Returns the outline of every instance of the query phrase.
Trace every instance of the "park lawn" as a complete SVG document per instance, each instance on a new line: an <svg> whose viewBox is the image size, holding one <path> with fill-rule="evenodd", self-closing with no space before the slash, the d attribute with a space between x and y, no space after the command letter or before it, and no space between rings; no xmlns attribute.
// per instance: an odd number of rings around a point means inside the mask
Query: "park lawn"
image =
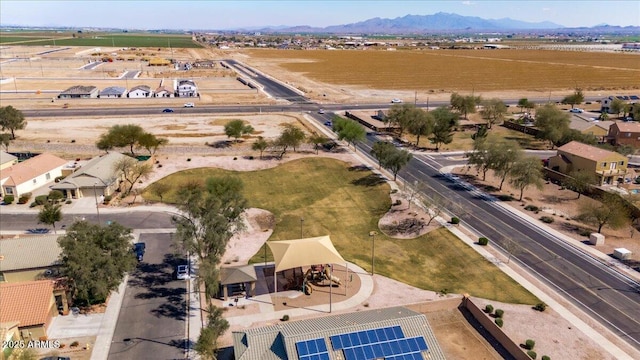
<svg viewBox="0 0 640 360"><path fill-rule="evenodd" d="M377 176L370 171L351 167L342 161L318 157L311 157L289 162L272 169L247 172L230 171L212 168L202 168L183 171L169 176L159 181L171 183L173 190L163 196L170 203L177 201L175 191L183 184L194 181L204 182L206 178L214 176L238 176L244 183L244 195L248 200L249 206L268 210L274 213L276 226L270 240L299 239L302 224L303 237L330 235L335 246L344 258L369 271L371 262L371 242L369 231L378 229L377 222L391 207L388 184L378 180ZM381 234L375 237L376 255L376 273L425 289L461 293L503 302L534 304L537 299L445 229L411 240L391 239ZM250 262L264 262L263 252L259 251ZM146 190L143 195L147 200L159 200Z"/></svg>
<svg viewBox="0 0 640 360"><path fill-rule="evenodd" d="M131 47L186 48L201 48L202 46L192 40L191 36L168 35L124 35L102 34L84 34L74 38L72 37L61 39L55 39L55 45L64 46L102 46ZM25 43L22 45L54 45L54 39L44 40Z"/></svg>

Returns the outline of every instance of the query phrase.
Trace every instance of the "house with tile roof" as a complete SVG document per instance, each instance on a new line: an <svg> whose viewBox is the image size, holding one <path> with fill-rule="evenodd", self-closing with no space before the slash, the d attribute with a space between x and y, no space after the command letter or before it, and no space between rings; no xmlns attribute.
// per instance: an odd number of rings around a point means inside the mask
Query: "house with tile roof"
<svg viewBox="0 0 640 360"><path fill-rule="evenodd" d="M53 293L54 283L52 280L40 280L36 281L31 281L15 283L0 283L0 290L0 323L18 322L18 328L21 338L27 341L31 339L38 339L47 335L47 330L54 316L58 315L55 300Z"/></svg>
<svg viewBox="0 0 640 360"><path fill-rule="evenodd" d="M62 191L66 198L81 198L87 196L111 196L119 187L123 179L122 174L114 168L116 163L129 156L116 152L112 152L101 156L93 158L73 173L51 187L51 189Z"/></svg>
<svg viewBox="0 0 640 360"><path fill-rule="evenodd" d="M572 117L569 127L582 133L582 134L595 136L599 142L603 142L608 133L610 127L615 121L587 121L577 117Z"/></svg>
<svg viewBox="0 0 640 360"><path fill-rule="evenodd" d="M0 169L0 195L4 196L9 195L13 195L16 199L21 195L32 191L54 181L56 177L61 176L63 168L70 162L48 153L44 153L4 169Z"/></svg>
<svg viewBox="0 0 640 360"><path fill-rule="evenodd" d="M146 85L139 85L130 89L128 95L127 93L127 97L132 98L148 98L153 96L153 92L152 92L150 87Z"/></svg>
<svg viewBox="0 0 640 360"><path fill-rule="evenodd" d="M107 87L100 91L99 96L101 98L121 98L125 96L128 90L124 87L116 86L110 86L112 87Z"/></svg>
<svg viewBox="0 0 640 360"><path fill-rule="evenodd" d="M43 278L56 278L59 274L60 257L62 250L58 243L58 235L48 235L28 236L4 239L0 239L0 282L14 282L31 281Z"/></svg>
<svg viewBox="0 0 640 360"><path fill-rule="evenodd" d="M7 168L14 165L18 163L18 157L15 156L3 151L0 151L0 170Z"/></svg>
<svg viewBox="0 0 640 360"><path fill-rule="evenodd" d="M634 122L616 122L612 124L607 135L607 139L609 143L615 146L623 145L627 145L631 146L635 148L640 148L640 123Z"/></svg>
<svg viewBox="0 0 640 360"><path fill-rule="evenodd" d="M607 184L616 184L623 181L627 172L628 158L618 153L606 150L600 148L575 141L571 141L557 149L557 154L549 159L549 166L552 170L557 171L566 175L574 171L585 171L594 175L598 180L600 185Z"/></svg>
<svg viewBox="0 0 640 360"><path fill-rule="evenodd" d="M358 358L345 354L355 351L372 352L372 358L394 358L394 354L400 358L444 360L445 356L437 341L425 315L403 307L386 308L335 315L291 322L233 332L234 356L236 360L247 360L251 359L272 360L342 359ZM414 340L425 345L419 349L413 351L409 357L405 357L408 349L394 346L396 341L405 344ZM394 349L384 349L396 353L382 355L384 344L390 344ZM355 338L359 339L355 342L341 341ZM403 352L402 356L396 352Z"/></svg>
<svg viewBox="0 0 640 360"><path fill-rule="evenodd" d="M97 98L99 94L97 87L93 86L87 86L77 85L69 88L60 93L58 96L59 99L68 99L89 98Z"/></svg>

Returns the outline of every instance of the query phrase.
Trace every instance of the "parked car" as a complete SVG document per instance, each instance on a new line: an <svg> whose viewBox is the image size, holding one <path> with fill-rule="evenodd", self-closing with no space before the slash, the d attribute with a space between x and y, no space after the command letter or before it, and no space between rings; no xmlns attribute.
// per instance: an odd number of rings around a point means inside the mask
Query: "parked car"
<svg viewBox="0 0 640 360"><path fill-rule="evenodd" d="M173 113L174 111L174 110L170 108L167 108L161 111L164 113Z"/></svg>
<svg viewBox="0 0 640 360"><path fill-rule="evenodd" d="M395 98L391 100L391 103L402 103L403 101L403 100L396 98Z"/></svg>
<svg viewBox="0 0 640 360"><path fill-rule="evenodd" d="M186 108L191 108L195 107L195 104L192 102L188 102L190 103L185 103L184 106Z"/></svg>
<svg viewBox="0 0 640 360"><path fill-rule="evenodd" d="M319 109L318 112L318 114L324 114L325 112L325 110L323 109Z"/></svg>
<svg viewBox="0 0 640 360"><path fill-rule="evenodd" d="M574 109L570 109L569 112L574 113L583 113L584 111L583 109L577 108L572 108Z"/></svg>
<svg viewBox="0 0 640 360"><path fill-rule="evenodd" d="M48 356L40 359L43 360L71 360L71 358L70 357L54 356Z"/></svg>
<svg viewBox="0 0 640 360"><path fill-rule="evenodd" d="M324 125L328 127L332 127L332 122L330 121L326 121L325 120Z"/></svg>
<svg viewBox="0 0 640 360"><path fill-rule="evenodd" d="M144 252L145 254L146 245L144 242L134 243L133 252L135 253L136 257L139 262L143 260Z"/></svg>
<svg viewBox="0 0 640 360"><path fill-rule="evenodd" d="M185 280L189 278L190 278L190 270L188 265L178 265L176 269L176 279L181 280Z"/></svg>

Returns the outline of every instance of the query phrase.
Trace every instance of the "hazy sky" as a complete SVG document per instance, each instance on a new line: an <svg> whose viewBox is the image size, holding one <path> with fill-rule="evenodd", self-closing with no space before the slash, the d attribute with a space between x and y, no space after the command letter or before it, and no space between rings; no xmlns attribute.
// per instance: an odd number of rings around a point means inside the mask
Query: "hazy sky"
<svg viewBox="0 0 640 360"><path fill-rule="evenodd" d="M631 25L640 26L640 0L618 1L517 1L425 1L346 1L330 0L320 1L308 0L286 1L129 1L120 0L102 1L85 0L67 1L42 1L0 0L0 25L104 27L146 29L231 29L246 27L309 25L321 27L356 22L376 17L393 18L408 15L426 15L442 12L493 19L508 17L513 19L531 22L550 21L567 27L588 26L603 24L627 26Z"/></svg>

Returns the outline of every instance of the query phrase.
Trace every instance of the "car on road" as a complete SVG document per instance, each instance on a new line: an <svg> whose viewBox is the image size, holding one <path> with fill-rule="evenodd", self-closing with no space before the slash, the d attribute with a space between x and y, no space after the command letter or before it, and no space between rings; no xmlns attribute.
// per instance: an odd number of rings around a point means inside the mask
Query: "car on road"
<svg viewBox="0 0 640 360"><path fill-rule="evenodd" d="M396 98L395 98L391 100L391 103L402 103L403 101L403 100Z"/></svg>
<svg viewBox="0 0 640 360"><path fill-rule="evenodd" d="M186 108L194 108L195 106L196 105L192 102L188 102L190 103L185 103L184 106Z"/></svg>
<svg viewBox="0 0 640 360"><path fill-rule="evenodd" d="M48 356L40 359L41 360L71 360L71 358L70 357L54 356Z"/></svg>
<svg viewBox="0 0 640 360"><path fill-rule="evenodd" d="M173 113L174 111L174 110L170 108L166 108L161 111L164 113Z"/></svg>
<svg viewBox="0 0 640 360"><path fill-rule="evenodd" d="M136 259L140 262L143 260L144 252L145 254L146 244L143 242L137 242L139 243L135 243L133 247L133 251L136 256Z"/></svg>
<svg viewBox="0 0 640 360"><path fill-rule="evenodd" d="M319 109L318 112L318 114L324 114L325 112L325 110L323 109Z"/></svg>
<svg viewBox="0 0 640 360"><path fill-rule="evenodd" d="M324 125L328 127L332 127L332 121L326 121L325 120Z"/></svg>
<svg viewBox="0 0 640 360"><path fill-rule="evenodd" d="M574 109L570 109L569 112L574 113L583 113L584 111L583 109L577 108L572 108Z"/></svg>
<svg viewBox="0 0 640 360"><path fill-rule="evenodd" d="M190 270L188 265L178 265L176 269L176 274L175 272L176 279L181 280L185 280L189 278L190 278Z"/></svg>

